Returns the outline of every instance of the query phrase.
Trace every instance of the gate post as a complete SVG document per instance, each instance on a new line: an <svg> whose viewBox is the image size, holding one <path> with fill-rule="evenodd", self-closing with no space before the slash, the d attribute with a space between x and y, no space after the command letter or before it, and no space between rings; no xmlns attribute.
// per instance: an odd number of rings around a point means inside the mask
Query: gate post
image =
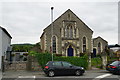
<svg viewBox="0 0 120 80"><path fill-rule="evenodd" d="M91 53L88 53L88 68L90 71L91 67Z"/></svg>
<svg viewBox="0 0 120 80"><path fill-rule="evenodd" d="M106 52L103 52L101 56L102 60L102 68L105 69L107 64L107 56Z"/></svg>
<svg viewBox="0 0 120 80"><path fill-rule="evenodd" d="M26 69L27 71L31 71L32 69L32 56L28 55L27 64L26 65Z"/></svg>

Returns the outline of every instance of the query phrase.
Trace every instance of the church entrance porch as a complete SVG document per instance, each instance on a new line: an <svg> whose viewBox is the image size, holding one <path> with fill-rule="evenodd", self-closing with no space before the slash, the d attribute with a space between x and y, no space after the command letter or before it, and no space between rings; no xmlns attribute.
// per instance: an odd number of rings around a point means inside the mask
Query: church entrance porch
<svg viewBox="0 0 120 80"><path fill-rule="evenodd" d="M73 50L72 46L69 46L68 51L67 49L68 56L73 56L74 52L74 48Z"/></svg>
<svg viewBox="0 0 120 80"><path fill-rule="evenodd" d="M68 56L78 56L77 52L78 54L79 52L79 50L75 44L68 42L66 42L62 48L62 55L67 57Z"/></svg>

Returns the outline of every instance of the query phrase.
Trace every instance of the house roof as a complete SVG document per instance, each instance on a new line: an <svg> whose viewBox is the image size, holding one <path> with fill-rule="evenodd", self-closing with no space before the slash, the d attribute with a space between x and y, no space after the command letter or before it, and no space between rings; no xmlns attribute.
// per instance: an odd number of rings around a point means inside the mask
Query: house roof
<svg viewBox="0 0 120 80"><path fill-rule="evenodd" d="M108 45L109 49L110 48L120 47L120 45L118 44L114 44L116 45Z"/></svg>
<svg viewBox="0 0 120 80"><path fill-rule="evenodd" d="M83 21L73 12L69 9L66 11L56 19L52 22L54 23L56 21L60 18L62 17L60 16L62 16L68 12L70 12L78 18L90 31L92 31L93 34L93 32ZM51 24L47 26L44 30L49 27L52 23Z"/></svg>
<svg viewBox="0 0 120 80"><path fill-rule="evenodd" d="M7 35L8 36L12 39L11 35L8 33L6 29L0 26L0 30L1 28Z"/></svg>
<svg viewBox="0 0 120 80"><path fill-rule="evenodd" d="M93 38L93 41L99 38L108 43L108 42L99 36L97 38Z"/></svg>
<svg viewBox="0 0 120 80"><path fill-rule="evenodd" d="M44 33L44 31L40 37L41 39L43 37Z"/></svg>

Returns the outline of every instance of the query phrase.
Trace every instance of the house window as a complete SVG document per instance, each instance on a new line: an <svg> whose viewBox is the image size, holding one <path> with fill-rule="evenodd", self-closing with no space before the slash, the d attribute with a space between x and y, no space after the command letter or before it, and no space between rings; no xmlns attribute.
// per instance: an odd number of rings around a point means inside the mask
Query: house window
<svg viewBox="0 0 120 80"><path fill-rule="evenodd" d="M98 53L101 53L101 43L99 41L98 46Z"/></svg>
<svg viewBox="0 0 120 80"><path fill-rule="evenodd" d="M83 37L83 53L86 52L86 37Z"/></svg>
<svg viewBox="0 0 120 80"><path fill-rule="evenodd" d="M53 36L53 42L52 49L53 47L52 51L53 49L53 53L56 53L56 38L57 37Z"/></svg>

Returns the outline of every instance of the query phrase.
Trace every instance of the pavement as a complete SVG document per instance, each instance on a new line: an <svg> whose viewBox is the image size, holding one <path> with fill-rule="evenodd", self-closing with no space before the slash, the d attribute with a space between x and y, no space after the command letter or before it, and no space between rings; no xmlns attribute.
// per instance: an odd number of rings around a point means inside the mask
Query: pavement
<svg viewBox="0 0 120 80"><path fill-rule="evenodd" d="M92 70L86 70L85 74L82 76L56 76L52 78L53 77L49 78L51 77L46 77L45 73L42 71L33 71L19 70L17 71L13 70L9 71L11 70L7 71L6 70L3 74L2 80L51 80L49 79L54 80L79 80L77 79L82 80L95 80L93 79L98 80L104 80L102 79L98 79L98 77L100 77L105 78L103 77L109 78L113 78L109 80L119 80L118 75L113 75L109 73L105 70L96 69L96 68ZM108 80L107 78L106 80Z"/></svg>
<svg viewBox="0 0 120 80"><path fill-rule="evenodd" d="M14 78L25 77L34 78L34 77L38 78L45 77L46 76L44 72L42 71L32 71L20 70L14 71L16 70L8 70L10 71L6 71L3 73L3 77L1 78ZM98 72L99 70L98 69L94 69L93 71L92 69L92 72ZM91 73L91 70L89 71L89 70L85 72L88 73L90 72ZM88 77L90 77L89 75ZM84 76L83 75L83 77L84 77Z"/></svg>
<svg viewBox="0 0 120 80"><path fill-rule="evenodd" d="M3 74L3 78L12 78L25 77L23 76L30 77L34 77L35 76L39 78L40 77L44 77L45 75L43 71L28 71L22 70L16 71L13 70L9 71L5 71Z"/></svg>

